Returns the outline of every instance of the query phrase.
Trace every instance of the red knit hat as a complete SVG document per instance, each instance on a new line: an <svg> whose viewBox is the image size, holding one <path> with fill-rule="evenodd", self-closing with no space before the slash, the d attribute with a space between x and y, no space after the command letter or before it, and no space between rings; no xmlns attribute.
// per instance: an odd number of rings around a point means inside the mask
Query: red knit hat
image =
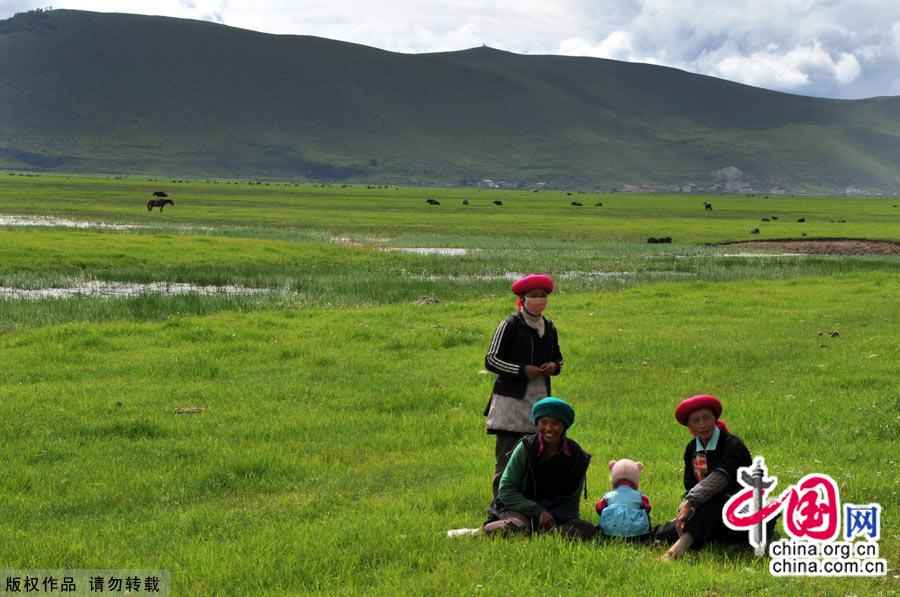
<svg viewBox="0 0 900 597"><path fill-rule="evenodd" d="M675 417L678 422L683 425L687 426L689 416L695 411L703 409L710 409L718 421L722 413L722 404L720 400L714 396L710 395L696 395L682 401L675 411Z"/></svg>
<svg viewBox="0 0 900 597"><path fill-rule="evenodd" d="M511 288L513 293L520 296L525 294L529 291L535 289L544 289L549 294L553 292L554 282L549 276L542 274L531 274L518 279L513 283Z"/></svg>

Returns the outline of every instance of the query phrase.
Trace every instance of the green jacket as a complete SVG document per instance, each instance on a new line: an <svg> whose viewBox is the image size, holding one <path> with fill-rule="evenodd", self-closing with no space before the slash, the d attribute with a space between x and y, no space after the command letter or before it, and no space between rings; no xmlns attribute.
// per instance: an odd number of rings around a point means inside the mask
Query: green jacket
<svg viewBox="0 0 900 597"><path fill-rule="evenodd" d="M583 451L578 444L571 439L567 439L569 455L559 452L554 457L545 460L538 452L537 434L524 437L516 446L500 480L498 496L491 508L498 515L504 511L518 512L530 517L537 517L544 511L549 512L558 523L579 517L579 498L585 482L585 477L591 456Z"/></svg>

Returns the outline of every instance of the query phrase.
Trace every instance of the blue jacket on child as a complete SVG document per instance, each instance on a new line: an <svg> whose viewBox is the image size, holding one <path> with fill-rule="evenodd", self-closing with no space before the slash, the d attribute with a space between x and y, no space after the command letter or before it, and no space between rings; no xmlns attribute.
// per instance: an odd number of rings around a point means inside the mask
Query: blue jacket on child
<svg viewBox="0 0 900 597"><path fill-rule="evenodd" d="M621 484L613 490L606 493L601 501L596 506L597 510L600 515L599 525L603 533L608 536L621 537L635 537L650 533L649 502L644 494L633 488L627 482Z"/></svg>

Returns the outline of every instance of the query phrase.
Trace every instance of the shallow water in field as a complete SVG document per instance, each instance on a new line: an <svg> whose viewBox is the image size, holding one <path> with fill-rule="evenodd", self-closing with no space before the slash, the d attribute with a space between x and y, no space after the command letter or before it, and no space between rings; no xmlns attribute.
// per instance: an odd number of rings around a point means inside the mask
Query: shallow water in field
<svg viewBox="0 0 900 597"><path fill-rule="evenodd" d="M220 294L253 295L269 292L269 289L227 285L223 286L203 286L186 283L174 283L158 282L142 284L138 283L130 283L91 281L80 285L62 288L18 289L18 288L0 287L0 300L38 300L48 298L57 298L64 299L90 296L116 298L128 298L148 294L158 294L171 296L189 294L209 295Z"/></svg>
<svg viewBox="0 0 900 597"><path fill-rule="evenodd" d="M129 229L143 228L144 226L133 225L129 224L117 224L93 221L74 220L70 219L45 216L30 216L4 215L0 214L0 226L19 227L28 227L32 226L49 227L64 227L85 229L90 228L99 228L120 230Z"/></svg>
<svg viewBox="0 0 900 597"><path fill-rule="evenodd" d="M356 238L344 236L331 236L328 240L332 242L340 244L359 245L366 243L384 243L390 241L390 238L380 238L364 237Z"/></svg>
<svg viewBox="0 0 900 597"><path fill-rule="evenodd" d="M503 280L514 281L528 274L520 272L506 272L502 274L440 275L413 275L408 278L419 280L434 281L448 280L453 281L492 281ZM553 273L553 277L559 279L587 279L620 278L633 277L637 273L624 271L570 271L566 272ZM646 272L645 275L651 276L656 275L694 275L680 272Z"/></svg>
<svg viewBox="0 0 900 597"><path fill-rule="evenodd" d="M380 249L386 252L402 252L423 255L463 256L475 250L472 249L460 248L427 247L391 247Z"/></svg>
<svg viewBox="0 0 900 597"><path fill-rule="evenodd" d="M627 277L634 276L635 272L621 271L571 271L569 272L562 272L556 275L559 278L568 279L579 278L606 278Z"/></svg>
<svg viewBox="0 0 900 597"><path fill-rule="evenodd" d="M461 282L472 281L484 281L509 280L515 280L521 277L517 274L509 273L503 274L472 274L468 275L464 274L443 274L421 275L411 275L407 276L408 279L426 281L457 281Z"/></svg>
<svg viewBox="0 0 900 597"><path fill-rule="evenodd" d="M737 253L732 253L712 254L711 257L728 258L734 257L741 258L761 258L784 257L806 257L810 255L802 253L761 253L739 252Z"/></svg>
<svg viewBox="0 0 900 597"><path fill-rule="evenodd" d="M207 226L185 225L150 225L124 224L64 218L47 216L31 216L0 214L0 227L53 227L85 229L130 230L143 229L154 230L158 228L168 228L172 227L182 231L211 231L215 229Z"/></svg>

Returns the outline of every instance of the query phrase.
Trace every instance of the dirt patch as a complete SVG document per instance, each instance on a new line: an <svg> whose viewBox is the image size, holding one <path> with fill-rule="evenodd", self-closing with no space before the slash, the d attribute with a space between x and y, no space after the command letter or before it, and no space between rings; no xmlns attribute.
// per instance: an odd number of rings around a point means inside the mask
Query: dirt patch
<svg viewBox="0 0 900 597"><path fill-rule="evenodd" d="M893 255L900 254L900 242L883 240L849 239L833 239L775 239L714 244L711 246L726 246L730 248L761 249L773 249L781 251L807 255L814 254L872 255Z"/></svg>

